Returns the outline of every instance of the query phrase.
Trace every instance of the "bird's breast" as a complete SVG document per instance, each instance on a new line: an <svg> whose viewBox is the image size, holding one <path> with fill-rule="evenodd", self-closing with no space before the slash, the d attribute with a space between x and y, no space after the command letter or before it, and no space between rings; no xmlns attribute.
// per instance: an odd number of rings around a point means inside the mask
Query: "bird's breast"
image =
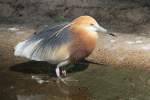
<svg viewBox="0 0 150 100"><path fill-rule="evenodd" d="M82 30L73 30L72 32L73 36L73 40L72 44L70 48L71 54L71 58L74 60L79 60L84 58L90 55L94 48L95 48L96 42L96 37L94 37L90 35L91 33L86 32L88 31Z"/></svg>

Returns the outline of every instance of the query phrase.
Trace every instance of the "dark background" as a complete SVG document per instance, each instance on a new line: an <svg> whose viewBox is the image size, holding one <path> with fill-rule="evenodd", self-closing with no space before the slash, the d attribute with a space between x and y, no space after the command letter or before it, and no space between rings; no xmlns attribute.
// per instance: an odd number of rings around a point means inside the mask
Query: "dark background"
<svg viewBox="0 0 150 100"><path fill-rule="evenodd" d="M150 1L148 0L0 0L0 23L5 23L12 22L17 23L15 22L21 23L34 24L38 25L41 24L54 23L60 21L73 19L79 16L84 15L88 15L92 16L103 26L108 29L112 30L112 31L132 33L135 32L147 32L148 34L150 23Z"/></svg>

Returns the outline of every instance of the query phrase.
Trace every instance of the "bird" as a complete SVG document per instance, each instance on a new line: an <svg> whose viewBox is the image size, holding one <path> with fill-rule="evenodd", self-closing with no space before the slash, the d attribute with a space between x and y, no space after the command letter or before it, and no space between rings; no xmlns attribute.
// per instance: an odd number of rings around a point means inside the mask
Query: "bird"
<svg viewBox="0 0 150 100"><path fill-rule="evenodd" d="M38 61L45 61L51 64L55 64L56 66L55 72L58 79L63 80L62 76L61 75L63 73L66 77L66 72L67 71L63 70L61 74L61 72L60 68L77 62L83 59L84 59L90 55L94 49L95 48L99 32L100 33L107 33L111 35L113 35L113 34L108 32L108 30L99 25L97 21L92 17L87 15L83 15L85 16L80 16L76 18L70 22L66 22L47 28L33 35L27 39L23 41L18 43L15 47L14 55L17 56L28 58L28 59Z"/></svg>

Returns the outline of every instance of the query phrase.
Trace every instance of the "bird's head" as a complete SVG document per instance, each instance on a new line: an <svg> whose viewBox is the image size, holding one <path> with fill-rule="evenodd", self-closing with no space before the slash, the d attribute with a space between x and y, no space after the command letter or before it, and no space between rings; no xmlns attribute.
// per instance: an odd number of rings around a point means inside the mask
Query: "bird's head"
<svg viewBox="0 0 150 100"><path fill-rule="evenodd" d="M77 27L75 28L81 28L94 35L97 35L99 33L107 33L113 36L115 35L109 32L107 32L109 31L99 25L95 19L89 16L81 16L77 18L72 21L72 25L75 26Z"/></svg>

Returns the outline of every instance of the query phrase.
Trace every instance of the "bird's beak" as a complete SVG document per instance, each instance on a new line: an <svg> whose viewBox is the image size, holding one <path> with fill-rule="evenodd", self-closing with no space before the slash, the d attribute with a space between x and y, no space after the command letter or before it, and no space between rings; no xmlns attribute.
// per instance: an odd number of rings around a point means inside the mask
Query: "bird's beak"
<svg viewBox="0 0 150 100"><path fill-rule="evenodd" d="M107 33L107 30L104 28L100 26L97 26L96 29L98 30L96 30L99 34L99 32L102 33Z"/></svg>
<svg viewBox="0 0 150 100"><path fill-rule="evenodd" d="M108 34L112 36L116 36L116 35L104 28L100 26L97 27L97 32L100 33L104 33Z"/></svg>

